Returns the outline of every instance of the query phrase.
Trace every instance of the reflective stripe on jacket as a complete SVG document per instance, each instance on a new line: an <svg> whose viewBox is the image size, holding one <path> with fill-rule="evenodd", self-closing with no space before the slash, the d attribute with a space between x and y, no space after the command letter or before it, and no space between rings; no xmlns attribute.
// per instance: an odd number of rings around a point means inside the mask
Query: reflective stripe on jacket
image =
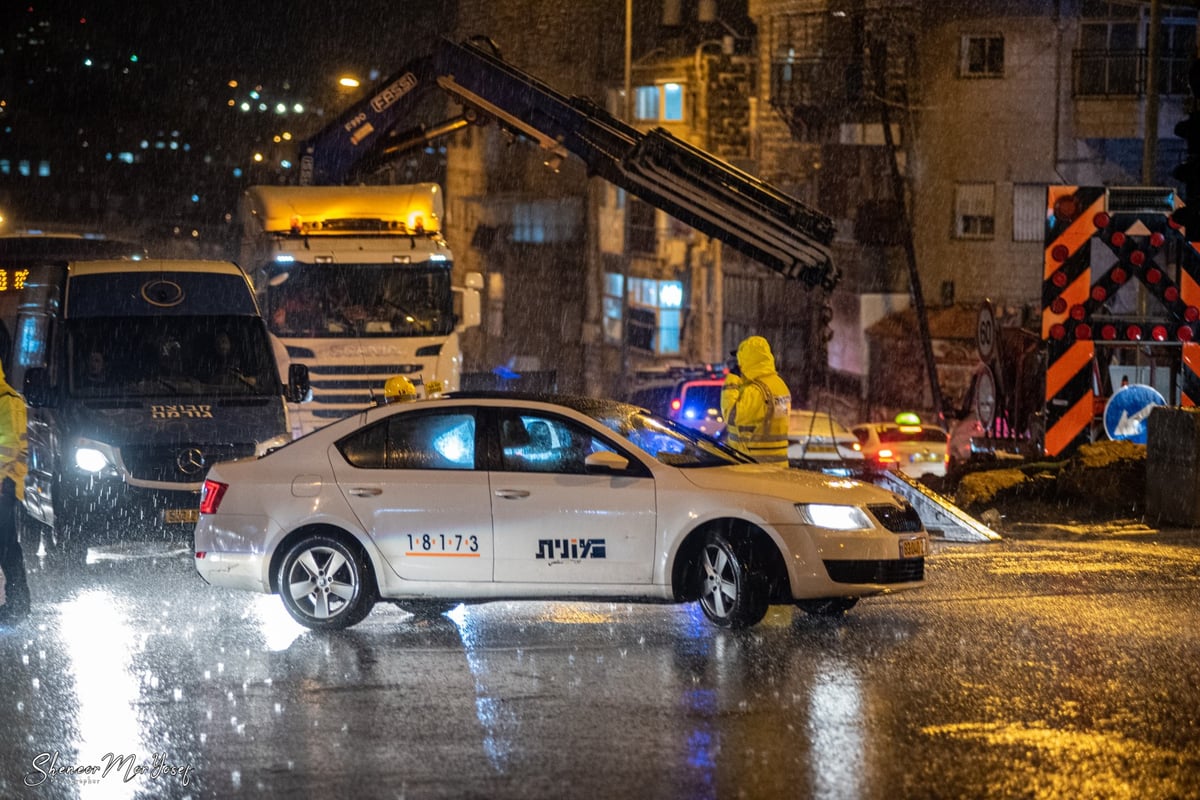
<svg viewBox="0 0 1200 800"><path fill-rule="evenodd" d="M791 399L786 386L778 376L767 376L762 379L742 383L737 401L732 407L730 417L726 420L728 444L761 462L787 462L787 438Z"/></svg>

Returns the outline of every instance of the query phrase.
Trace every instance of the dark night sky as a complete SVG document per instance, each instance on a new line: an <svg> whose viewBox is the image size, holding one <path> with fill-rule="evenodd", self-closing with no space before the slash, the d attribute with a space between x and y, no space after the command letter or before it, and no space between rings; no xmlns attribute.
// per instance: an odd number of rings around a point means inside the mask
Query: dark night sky
<svg viewBox="0 0 1200 800"><path fill-rule="evenodd" d="M211 0L109 0L86 2L23 0L0 0L5 7L0 24L8 25L13 16L28 18L28 7L51 15L56 30L79 29L79 19L87 18L88 37L97 51L136 51L144 68L157 73L180 74L200 69L248 79L255 75L268 82L288 80L299 85L342 70L362 71L374 67L387 72L405 62L434 36L452 33L456 4L451 0L352 0L338 3L331 0L255 0L241 4Z"/></svg>

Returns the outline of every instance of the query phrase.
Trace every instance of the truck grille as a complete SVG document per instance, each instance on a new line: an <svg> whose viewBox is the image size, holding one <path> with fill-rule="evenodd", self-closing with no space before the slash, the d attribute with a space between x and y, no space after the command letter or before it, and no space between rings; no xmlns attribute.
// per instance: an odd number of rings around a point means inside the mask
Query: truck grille
<svg viewBox="0 0 1200 800"><path fill-rule="evenodd" d="M134 478L141 480L181 483L196 483L202 480L208 468L218 462L253 456L255 452L255 443L209 443L179 442L167 446L159 445L129 446L121 447L121 457L125 467Z"/></svg>
<svg viewBox="0 0 1200 800"><path fill-rule="evenodd" d="M866 584L888 584L903 583L923 580L924 558L911 558L888 560L826 560L824 563L831 580L839 583Z"/></svg>

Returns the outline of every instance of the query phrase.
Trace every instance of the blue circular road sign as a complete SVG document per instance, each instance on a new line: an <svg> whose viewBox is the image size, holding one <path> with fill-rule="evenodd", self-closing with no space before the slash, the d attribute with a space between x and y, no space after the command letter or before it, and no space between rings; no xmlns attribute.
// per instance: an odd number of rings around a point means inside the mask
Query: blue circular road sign
<svg viewBox="0 0 1200 800"><path fill-rule="evenodd" d="M1132 384L1121 388L1113 394L1106 405L1104 415L1104 424L1106 432L1110 439L1130 441L1139 444L1147 444L1147 421L1151 411L1156 406L1166 406L1166 400L1154 387L1140 384Z"/></svg>

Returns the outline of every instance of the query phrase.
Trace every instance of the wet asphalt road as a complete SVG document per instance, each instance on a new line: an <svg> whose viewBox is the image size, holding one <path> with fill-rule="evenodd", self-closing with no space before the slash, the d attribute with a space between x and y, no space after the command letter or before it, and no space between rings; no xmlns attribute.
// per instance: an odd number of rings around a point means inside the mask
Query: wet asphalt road
<svg viewBox="0 0 1200 800"><path fill-rule="evenodd" d="M918 592L864 600L841 622L822 621L779 607L751 631L730 634L711 627L694 606L497 602L418 621L394 606L379 606L362 625L335 635L309 633L290 622L277 598L206 587L182 554L101 561L80 572L32 563L33 619L0 635L0 798L266 797L963 798L1196 797L1200 781L1200 538L1167 543L1149 537L1093 541L1009 540L991 544L938 544L927 565L929 586Z"/></svg>

